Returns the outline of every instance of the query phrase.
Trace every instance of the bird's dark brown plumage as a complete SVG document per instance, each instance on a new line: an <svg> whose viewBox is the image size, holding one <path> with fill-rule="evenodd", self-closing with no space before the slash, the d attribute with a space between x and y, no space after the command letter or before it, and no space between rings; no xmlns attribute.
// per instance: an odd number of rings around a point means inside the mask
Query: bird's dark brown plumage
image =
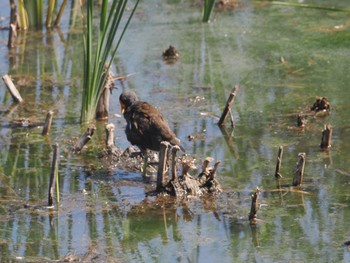
<svg viewBox="0 0 350 263"><path fill-rule="evenodd" d="M139 101L135 93L131 91L126 91L121 94L119 99L124 117L127 121L127 125L125 131L128 140L131 144L139 147L142 152L148 149L155 151L159 151L161 141L166 141L173 145L178 145L183 151L183 149L180 145L180 141L171 130L163 116L155 107L148 103L143 101Z"/></svg>

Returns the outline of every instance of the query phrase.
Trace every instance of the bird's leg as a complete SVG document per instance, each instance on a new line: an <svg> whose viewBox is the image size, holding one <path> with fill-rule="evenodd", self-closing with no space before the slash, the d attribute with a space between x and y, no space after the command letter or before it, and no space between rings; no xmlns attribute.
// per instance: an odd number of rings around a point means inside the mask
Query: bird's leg
<svg viewBox="0 0 350 263"><path fill-rule="evenodd" d="M142 176L145 177L146 175L148 163L148 158L147 149L143 150L141 150L141 155L143 156L144 160L143 166L141 168Z"/></svg>

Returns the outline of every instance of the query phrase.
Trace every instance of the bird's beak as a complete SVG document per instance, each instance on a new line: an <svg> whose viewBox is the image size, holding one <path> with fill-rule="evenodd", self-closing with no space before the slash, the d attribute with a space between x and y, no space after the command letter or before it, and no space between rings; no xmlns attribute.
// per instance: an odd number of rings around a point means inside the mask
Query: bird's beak
<svg viewBox="0 0 350 263"><path fill-rule="evenodd" d="M125 105L120 101L121 111L123 115L125 111Z"/></svg>

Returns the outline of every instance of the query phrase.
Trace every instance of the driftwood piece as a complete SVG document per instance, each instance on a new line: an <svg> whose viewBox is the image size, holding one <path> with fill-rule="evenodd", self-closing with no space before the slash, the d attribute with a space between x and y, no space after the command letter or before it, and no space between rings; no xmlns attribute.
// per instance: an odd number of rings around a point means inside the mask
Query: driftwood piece
<svg viewBox="0 0 350 263"><path fill-rule="evenodd" d="M111 123L106 125L106 146L109 147L113 147L114 145L114 132L115 128L114 124Z"/></svg>
<svg viewBox="0 0 350 263"><path fill-rule="evenodd" d="M277 179L282 178L281 169L282 161L283 151L283 147L281 146L279 146L277 161L276 167L275 176Z"/></svg>
<svg viewBox="0 0 350 263"><path fill-rule="evenodd" d="M239 89L239 85L235 85L232 90L228 99L225 107L223 111L220 119L218 123L219 126L223 126L228 114L230 114L231 118L231 124L233 128L234 120L230 109L233 103L237 93Z"/></svg>
<svg viewBox="0 0 350 263"><path fill-rule="evenodd" d="M257 218L256 214L260 207L259 199L260 189L261 188L257 187L255 193L251 195L252 202L251 203L251 207L249 215L249 220L251 225L255 225L257 222Z"/></svg>
<svg viewBox="0 0 350 263"><path fill-rule="evenodd" d="M160 145L159 160L159 165L157 175L157 186L156 186L158 193L166 185L168 177L166 173L166 168L169 145L170 145L168 142L164 141L162 141Z"/></svg>
<svg viewBox="0 0 350 263"><path fill-rule="evenodd" d="M73 152L75 153L79 153L87 142L91 139L96 129L95 125L91 124L92 125L89 125L87 129L75 143L73 147Z"/></svg>
<svg viewBox="0 0 350 263"><path fill-rule="evenodd" d="M16 1L14 0L10 0L10 5L11 9L10 14L9 35L8 42L8 48L12 48L16 45L14 44L17 37L17 33L18 15Z"/></svg>
<svg viewBox="0 0 350 263"><path fill-rule="evenodd" d="M59 153L58 155L59 149L59 144L56 143L54 146L53 158L52 159L51 169L50 178L48 196L48 206L53 206L53 202L54 186L56 172L58 168L58 161Z"/></svg>
<svg viewBox="0 0 350 263"><path fill-rule="evenodd" d="M295 186L301 186L303 179L305 164L305 158L306 154L304 153L299 153L298 155L298 159L294 173L294 175L292 185Z"/></svg>
<svg viewBox="0 0 350 263"><path fill-rule="evenodd" d="M49 111L47 114L45 122L42 133L43 137L44 136L48 135L50 132L52 121L53 116L54 112L53 111Z"/></svg>
<svg viewBox="0 0 350 263"><path fill-rule="evenodd" d="M329 149L331 146L331 140L333 128L331 125L327 124L328 125L324 125L324 128L322 132L322 135L320 147L323 149Z"/></svg>
<svg viewBox="0 0 350 263"><path fill-rule="evenodd" d="M7 74L6 74L2 77L14 101L19 103L23 101L23 100L19 92L12 81L11 77Z"/></svg>

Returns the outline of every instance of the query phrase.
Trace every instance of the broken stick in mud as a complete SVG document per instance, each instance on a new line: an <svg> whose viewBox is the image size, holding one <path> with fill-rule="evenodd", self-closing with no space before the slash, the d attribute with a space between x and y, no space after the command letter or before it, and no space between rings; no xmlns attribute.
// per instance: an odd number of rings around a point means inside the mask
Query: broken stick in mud
<svg viewBox="0 0 350 263"><path fill-rule="evenodd" d="M283 147L281 146L279 146L277 161L276 167L275 176L277 179L282 178L281 169L282 161L283 151Z"/></svg>
<svg viewBox="0 0 350 263"><path fill-rule="evenodd" d="M226 103L226 105L223 111L220 119L218 123L219 126L223 126L228 114L230 114L231 124L232 128L234 125L234 119L231 112L231 107L233 103L239 89L239 85L235 85L232 90L228 99Z"/></svg>
<svg viewBox="0 0 350 263"><path fill-rule="evenodd" d="M92 124L88 126L87 129L75 143L73 146L73 149L72 149L74 153L79 153L88 141L90 141L96 129L95 125Z"/></svg>

